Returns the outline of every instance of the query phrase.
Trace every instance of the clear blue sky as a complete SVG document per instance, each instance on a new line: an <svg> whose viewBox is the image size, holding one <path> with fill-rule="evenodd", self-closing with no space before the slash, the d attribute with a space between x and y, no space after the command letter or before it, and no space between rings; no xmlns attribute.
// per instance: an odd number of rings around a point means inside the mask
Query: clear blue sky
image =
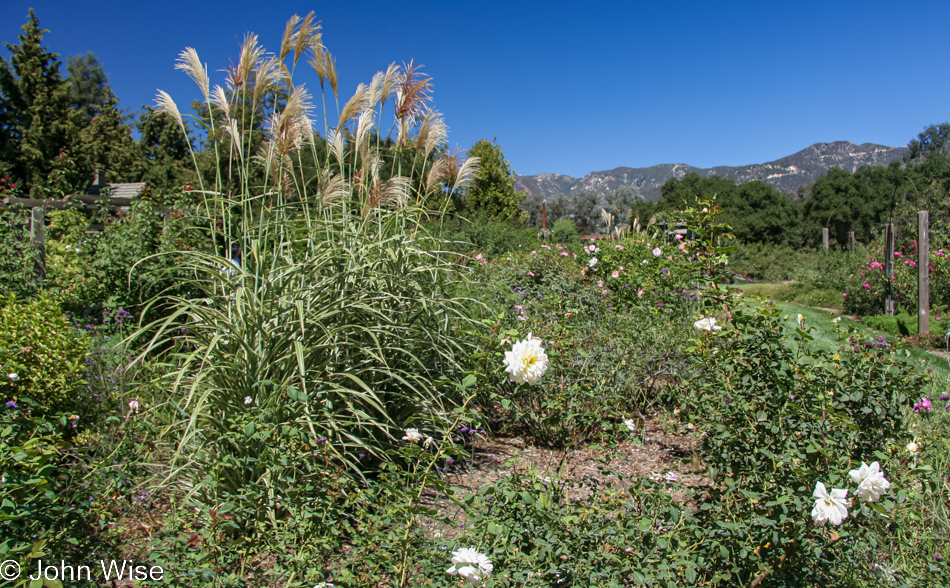
<svg viewBox="0 0 950 588"><path fill-rule="evenodd" d="M950 2L934 0L913 2L824 0L791 2L731 1L530 2L483 0L478 2L338 1L311 4L280 0L259 2L159 1L86 2L4 0L0 5L0 40L14 44L31 5L47 30L46 45L63 57L91 51L99 57L124 108L152 104L156 89L166 90L183 106L199 96L196 86L173 66L179 51L192 45L213 74L212 82L223 83L222 68L235 60L244 32L255 31L266 48L276 52L286 19L313 10L323 25L324 43L337 58L342 99L390 63L417 60L434 79L434 107L445 114L451 145L466 149L481 137L497 138L518 174L561 173L576 176L620 166L642 167L663 163L686 163L701 167L761 163L794 153L814 143L841 140L903 146L927 125L950 120L950 69L944 28L950 20ZM315 74L297 79L318 90Z"/></svg>

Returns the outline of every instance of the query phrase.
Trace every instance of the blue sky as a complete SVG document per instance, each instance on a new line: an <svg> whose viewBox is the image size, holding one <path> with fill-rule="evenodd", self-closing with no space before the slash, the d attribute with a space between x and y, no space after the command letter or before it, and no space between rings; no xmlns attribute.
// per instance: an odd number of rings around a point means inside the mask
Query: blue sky
<svg viewBox="0 0 950 588"><path fill-rule="evenodd" d="M277 51L286 19L313 10L323 25L324 43L338 60L341 100L392 62L421 62L434 82L434 107L445 114L451 145L466 149L481 137L496 138L518 174L557 173L578 176L619 166L642 167L663 163L685 163L702 167L761 163L789 155L812 144L840 140L903 146L927 125L950 120L950 67L942 25L950 20L950 2L806 1L793 3L740 1L529 2L485 0L478 2L328 2L312 4L280 0L257 2L160 1L86 2L6 0L0 4L0 41L13 44L31 6L49 33L44 43L63 57L92 50L102 62L123 108L152 104L157 88L167 91L183 106L199 96L194 84L173 66L177 55L187 45L195 48L212 73L212 82L223 83L222 68L234 61L244 32L254 31L268 50ZM315 74L296 79L318 90Z"/></svg>

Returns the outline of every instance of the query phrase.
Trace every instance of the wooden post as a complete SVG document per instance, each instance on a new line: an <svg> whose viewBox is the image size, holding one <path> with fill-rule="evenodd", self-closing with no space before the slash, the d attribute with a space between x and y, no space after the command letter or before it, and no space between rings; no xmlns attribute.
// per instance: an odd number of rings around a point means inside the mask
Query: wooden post
<svg viewBox="0 0 950 588"><path fill-rule="evenodd" d="M918 335L929 334L930 317L929 282L929 211L918 211L918 258L917 262L918 272Z"/></svg>
<svg viewBox="0 0 950 588"><path fill-rule="evenodd" d="M894 267L893 269L894 253L894 247L895 237L893 224L885 224L885 263L886 291L885 314L890 316L894 316L895 312L893 285Z"/></svg>
<svg viewBox="0 0 950 588"><path fill-rule="evenodd" d="M854 252L856 248L856 240L855 233L856 232L853 231L849 232L849 248L850 252Z"/></svg>
<svg viewBox="0 0 950 588"><path fill-rule="evenodd" d="M30 231L31 243L35 250L35 268L36 280L40 282L44 281L46 274L45 235L45 209L38 207L31 209L30 224Z"/></svg>
<svg viewBox="0 0 950 588"><path fill-rule="evenodd" d="M829 250L830 242L830 233L829 228L825 227L822 231L823 235L823 246L826 251Z"/></svg>

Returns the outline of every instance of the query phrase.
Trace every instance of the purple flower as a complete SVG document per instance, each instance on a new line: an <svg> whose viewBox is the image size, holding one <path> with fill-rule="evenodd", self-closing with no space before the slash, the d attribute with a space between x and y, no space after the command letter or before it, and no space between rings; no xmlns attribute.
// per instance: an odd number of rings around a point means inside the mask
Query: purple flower
<svg viewBox="0 0 950 588"><path fill-rule="evenodd" d="M932 406L931 402L926 398L922 397L919 402L914 404L913 409L915 413L919 413L923 410L931 410Z"/></svg>
<svg viewBox="0 0 950 588"><path fill-rule="evenodd" d="M6 406L9 406L13 408L19 408L19 406L12 400L5 403Z"/></svg>
<svg viewBox="0 0 950 588"><path fill-rule="evenodd" d="M943 394L945 395L941 395L937 398L940 400L950 400L950 395Z"/></svg>

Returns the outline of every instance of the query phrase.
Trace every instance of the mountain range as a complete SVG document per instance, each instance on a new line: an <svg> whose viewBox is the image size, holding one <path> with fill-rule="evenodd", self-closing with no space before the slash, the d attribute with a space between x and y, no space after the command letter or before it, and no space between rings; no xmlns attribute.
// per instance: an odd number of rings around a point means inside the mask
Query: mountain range
<svg viewBox="0 0 950 588"><path fill-rule="evenodd" d="M790 195L794 195L799 187L813 182L834 166L853 173L862 166L889 163L903 158L908 151L907 147L891 147L869 143L858 145L845 141L829 143L817 143L796 153L768 163L739 166L719 166L711 168L700 168L684 164L662 164L644 168L619 167L611 170L590 173L580 178L557 174L541 174L533 176L515 176L515 189L544 197L565 194L592 192L604 195L624 186L637 187L646 200L657 201L661 196L660 187L672 177L681 178L691 172L706 177L716 175L743 183L755 180L763 181Z"/></svg>

